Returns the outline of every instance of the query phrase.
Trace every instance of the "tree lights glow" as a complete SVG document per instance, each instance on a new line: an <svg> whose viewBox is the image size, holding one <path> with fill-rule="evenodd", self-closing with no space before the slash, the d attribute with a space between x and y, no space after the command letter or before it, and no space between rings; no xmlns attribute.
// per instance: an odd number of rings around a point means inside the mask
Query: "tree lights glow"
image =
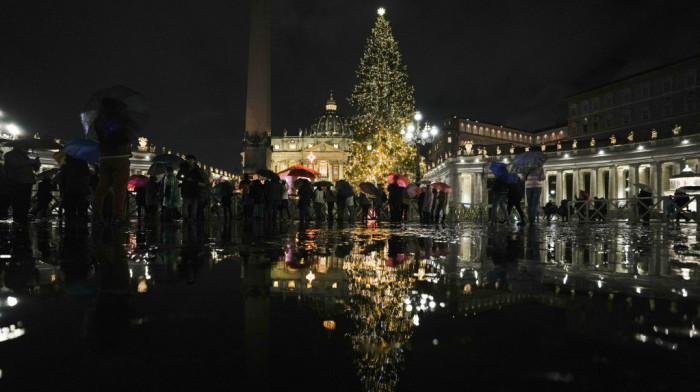
<svg viewBox="0 0 700 392"><path fill-rule="evenodd" d="M409 85L405 66L401 62L401 55L389 24L384 17L385 10L379 9L376 22L367 41L362 59L356 73L358 80L348 101L357 110L353 122L354 131L347 177L355 185L365 181L376 183L382 182L386 175L393 172L408 173L414 160L415 150L409 146L400 133L400 129L408 123L415 112L414 108L413 87Z"/></svg>

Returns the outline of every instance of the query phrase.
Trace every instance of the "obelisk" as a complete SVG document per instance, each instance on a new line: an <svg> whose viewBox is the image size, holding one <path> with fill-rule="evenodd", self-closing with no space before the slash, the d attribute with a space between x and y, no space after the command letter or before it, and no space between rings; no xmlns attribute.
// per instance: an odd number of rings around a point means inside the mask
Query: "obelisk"
<svg viewBox="0 0 700 392"><path fill-rule="evenodd" d="M271 83L270 6L270 0L252 0L249 48L245 128L243 138L243 173L254 173L257 169L269 167L271 152L270 144L271 130Z"/></svg>

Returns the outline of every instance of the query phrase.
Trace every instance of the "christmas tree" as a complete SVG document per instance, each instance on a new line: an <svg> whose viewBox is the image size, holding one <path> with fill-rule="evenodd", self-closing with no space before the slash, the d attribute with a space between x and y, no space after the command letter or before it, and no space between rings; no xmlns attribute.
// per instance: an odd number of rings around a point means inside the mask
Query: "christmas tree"
<svg viewBox="0 0 700 392"><path fill-rule="evenodd" d="M367 41L362 59L356 72L358 79L348 102L357 110L352 122L354 131L347 177L354 186L362 182L382 183L386 181L386 176L391 173L411 174L415 163L415 148L406 143L399 131L408 123L414 112L413 87L408 84L406 68L401 62L401 55L398 49L398 42L394 39L390 25L384 17L384 10L380 8L376 22Z"/></svg>

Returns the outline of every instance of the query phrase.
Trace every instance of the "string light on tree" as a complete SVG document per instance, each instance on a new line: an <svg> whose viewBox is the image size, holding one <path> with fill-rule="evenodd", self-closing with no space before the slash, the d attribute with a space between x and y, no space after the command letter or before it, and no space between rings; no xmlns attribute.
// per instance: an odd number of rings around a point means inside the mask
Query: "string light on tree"
<svg viewBox="0 0 700 392"><path fill-rule="evenodd" d="M413 95L414 89L409 85L405 66L401 62L401 55L389 24L385 17L386 11L382 8L377 11L378 17L365 46L364 53L356 73L358 79L349 100L350 104L357 110L352 122L354 130L348 166L347 178L355 185L365 181L375 183L382 182L390 172L411 173L415 157L415 151L400 134L400 129L409 122L415 112Z"/></svg>

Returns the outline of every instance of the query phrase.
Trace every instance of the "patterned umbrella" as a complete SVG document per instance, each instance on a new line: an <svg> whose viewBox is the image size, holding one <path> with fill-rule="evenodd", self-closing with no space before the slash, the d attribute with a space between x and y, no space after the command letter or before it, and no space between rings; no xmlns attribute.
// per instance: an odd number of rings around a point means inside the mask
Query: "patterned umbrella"
<svg viewBox="0 0 700 392"><path fill-rule="evenodd" d="M107 98L120 102L123 106L123 110L129 120L129 129L133 132L138 132L144 126L148 119L148 108L144 96L138 92L122 85L116 85L111 87L103 89L93 93L81 114L81 119L84 129L86 135L93 125L98 113L102 106L103 100Z"/></svg>
<svg viewBox="0 0 700 392"><path fill-rule="evenodd" d="M128 179L128 188L132 189L137 188L143 187L148 183L149 179L150 178L144 175L131 175Z"/></svg>
<svg viewBox="0 0 700 392"><path fill-rule="evenodd" d="M390 184L394 183L396 177L396 182L399 187L407 187L410 183L407 178L403 175L398 173L390 173L386 178L387 182Z"/></svg>
<svg viewBox="0 0 700 392"><path fill-rule="evenodd" d="M511 165L511 170L517 173L526 173L532 169L542 167L547 160L547 156L541 152L537 151L527 151L520 154L513 158Z"/></svg>
<svg viewBox="0 0 700 392"><path fill-rule="evenodd" d="M447 184L443 182L436 182L431 184L432 187L440 191L442 191L446 193L451 193L452 191L452 187Z"/></svg>

